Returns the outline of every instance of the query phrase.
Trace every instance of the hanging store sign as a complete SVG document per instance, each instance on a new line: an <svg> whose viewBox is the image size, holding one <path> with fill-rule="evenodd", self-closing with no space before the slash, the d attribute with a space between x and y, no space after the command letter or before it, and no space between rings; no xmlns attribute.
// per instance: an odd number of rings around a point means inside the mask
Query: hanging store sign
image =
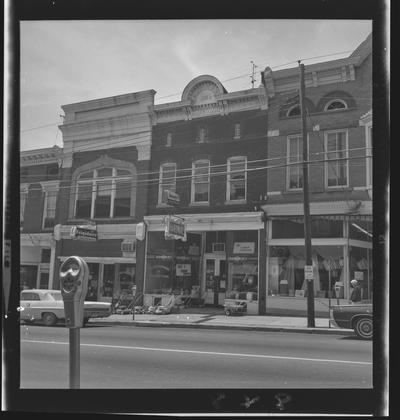
<svg viewBox="0 0 400 420"><path fill-rule="evenodd" d="M172 205L178 205L180 202L180 198L179 194L175 193L175 192L170 190L166 190L165 193L167 204Z"/></svg>
<svg viewBox="0 0 400 420"><path fill-rule="evenodd" d="M181 218L176 216L170 216L170 215L165 218L165 239L180 239L184 241L186 240L186 231L185 226L184 219Z"/></svg>
<svg viewBox="0 0 400 420"><path fill-rule="evenodd" d="M70 234L71 238L76 240L97 241L98 238L97 233L97 227L94 225L82 225L78 226L72 226Z"/></svg>
<svg viewBox="0 0 400 420"><path fill-rule="evenodd" d="M136 239L140 240L140 241L144 240L144 239L146 235L146 224L143 222L141 222L136 225Z"/></svg>
<svg viewBox="0 0 400 420"><path fill-rule="evenodd" d="M254 254L255 250L255 243L253 242L236 242L234 243L233 252L235 254Z"/></svg>

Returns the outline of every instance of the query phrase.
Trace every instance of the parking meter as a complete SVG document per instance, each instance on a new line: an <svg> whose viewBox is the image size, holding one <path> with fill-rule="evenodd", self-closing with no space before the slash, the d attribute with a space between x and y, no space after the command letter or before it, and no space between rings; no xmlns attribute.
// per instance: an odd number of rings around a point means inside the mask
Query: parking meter
<svg viewBox="0 0 400 420"><path fill-rule="evenodd" d="M59 271L60 279L61 291L64 303L65 318L66 326L69 328L80 328L83 326L84 310L84 301L86 296L88 285L88 276L89 272L87 264L81 257L71 256L66 259L62 264Z"/></svg>

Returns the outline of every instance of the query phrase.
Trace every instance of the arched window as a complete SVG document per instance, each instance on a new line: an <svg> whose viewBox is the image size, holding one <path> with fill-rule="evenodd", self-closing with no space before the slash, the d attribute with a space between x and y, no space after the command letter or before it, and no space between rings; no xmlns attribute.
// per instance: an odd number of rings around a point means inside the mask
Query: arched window
<svg viewBox="0 0 400 420"><path fill-rule="evenodd" d="M287 117L298 116L302 113L301 112L300 105L295 105L291 107L290 107L287 112Z"/></svg>
<svg viewBox="0 0 400 420"><path fill-rule="evenodd" d="M330 111L343 109L347 109L347 103L340 99L336 99L329 101L325 106L324 111Z"/></svg>
<svg viewBox="0 0 400 420"><path fill-rule="evenodd" d="M132 172L126 169L114 167L102 167L80 173L76 181L75 217L80 218L106 218L127 217L131 215Z"/></svg>

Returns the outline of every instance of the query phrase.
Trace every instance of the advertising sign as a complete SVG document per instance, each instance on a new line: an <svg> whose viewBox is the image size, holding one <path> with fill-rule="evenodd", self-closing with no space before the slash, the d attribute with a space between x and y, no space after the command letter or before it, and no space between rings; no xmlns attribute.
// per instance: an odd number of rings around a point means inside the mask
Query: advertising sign
<svg viewBox="0 0 400 420"><path fill-rule="evenodd" d="M305 265L304 268L305 279L308 280L310 280L314 278L313 270L313 266L311 265Z"/></svg>
<svg viewBox="0 0 400 420"><path fill-rule="evenodd" d="M190 276L191 274L191 265L189 264L176 264L176 275L179 276Z"/></svg>
<svg viewBox="0 0 400 420"><path fill-rule="evenodd" d="M79 225L81 226L72 226L70 235L72 239L81 240L91 241L95 241L98 239L97 234L97 230L96 226L88 225L82 226L84 225Z"/></svg>
<svg viewBox="0 0 400 420"><path fill-rule="evenodd" d="M185 240L186 238L186 234L184 220L181 218L174 216L168 216L166 219L165 235L165 239L180 239Z"/></svg>
<svg viewBox="0 0 400 420"><path fill-rule="evenodd" d="M255 250L255 243L253 242L235 242L234 244L233 253L236 254L254 254Z"/></svg>

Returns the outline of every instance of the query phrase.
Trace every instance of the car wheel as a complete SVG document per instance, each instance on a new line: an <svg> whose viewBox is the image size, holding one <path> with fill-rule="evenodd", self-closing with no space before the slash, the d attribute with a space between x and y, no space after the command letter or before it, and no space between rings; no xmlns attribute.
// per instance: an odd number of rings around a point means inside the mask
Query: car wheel
<svg viewBox="0 0 400 420"><path fill-rule="evenodd" d="M225 315L227 316L231 316L232 313L231 310L227 309L225 311Z"/></svg>
<svg viewBox="0 0 400 420"><path fill-rule="evenodd" d="M47 326L51 326L55 325L57 321L57 317L52 313L49 312L47 313L42 314L42 319L43 323Z"/></svg>
<svg viewBox="0 0 400 420"><path fill-rule="evenodd" d="M363 339L368 339L368 340L372 339L373 331L373 327L372 318L362 317L356 320L354 326L354 330L357 336Z"/></svg>

